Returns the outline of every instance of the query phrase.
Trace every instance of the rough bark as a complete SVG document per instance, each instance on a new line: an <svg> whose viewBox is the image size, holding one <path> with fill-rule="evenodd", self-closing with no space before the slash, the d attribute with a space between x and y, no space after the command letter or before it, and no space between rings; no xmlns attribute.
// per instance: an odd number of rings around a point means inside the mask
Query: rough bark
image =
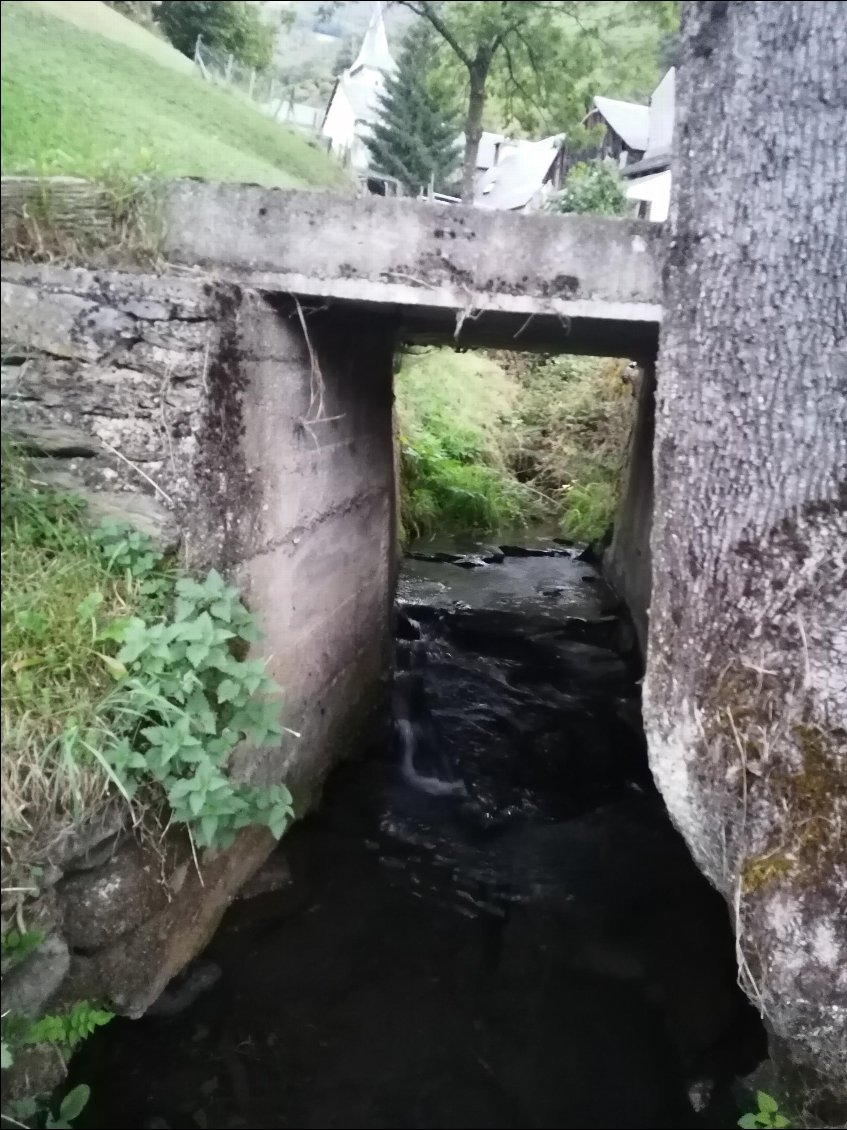
<svg viewBox="0 0 847 1130"><path fill-rule="evenodd" d="M684 7L678 91L674 201L670 224L656 424L652 602L645 713L653 770L672 814L697 860L735 910L741 979L769 1022L775 1058L812 1086L805 1100L831 1121L847 1096L847 623L847 286L847 83L847 3L822 1L757 2L689 3Z"/></svg>
<svg viewBox="0 0 847 1130"><path fill-rule="evenodd" d="M485 87L487 72L480 75L471 70L468 104L465 126L465 148L463 160L462 183L462 202L472 204L474 199L477 159L482 133L482 121L485 103Z"/></svg>

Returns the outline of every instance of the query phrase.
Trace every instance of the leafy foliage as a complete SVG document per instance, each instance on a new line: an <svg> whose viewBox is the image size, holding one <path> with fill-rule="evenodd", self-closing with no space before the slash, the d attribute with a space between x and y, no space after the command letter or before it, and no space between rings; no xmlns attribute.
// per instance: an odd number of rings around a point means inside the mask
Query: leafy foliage
<svg viewBox="0 0 847 1130"><path fill-rule="evenodd" d="M292 814L290 793L281 784L266 789L232 781L225 770L231 753L242 740L257 747L280 741L278 694L261 661L246 659L249 643L258 638L255 622L232 588L214 571L201 580L179 575L143 533L113 521L91 529L85 525L85 506L79 499L32 487L18 458L6 451L3 462L3 743L3 812L4 860L23 866L38 862L51 838L66 824L90 818L118 790L128 802L154 808L168 801L173 823L186 825L197 847L226 846L239 828L258 822L280 836Z"/></svg>
<svg viewBox="0 0 847 1130"><path fill-rule="evenodd" d="M618 498L620 476L624 463L635 410L635 391L625 362L592 358L561 357L545 358L527 358L522 370L510 462L519 478L527 480L555 502L554 511L566 536L589 542L601 537L613 520Z"/></svg>
<svg viewBox="0 0 847 1130"><path fill-rule="evenodd" d="M80 1001L66 1013L45 1015L34 1021L28 1017L8 1011L2 1014L2 1065L4 1070L12 1066L17 1051L22 1048L50 1044L64 1057L69 1056L83 1040L99 1027L109 1022L113 1017L112 1013L92 1006L89 1001Z"/></svg>
<svg viewBox="0 0 847 1130"><path fill-rule="evenodd" d="M156 14L156 19L173 45L185 55L193 57L198 35L209 45L230 53L244 65L263 69L271 63L273 49L273 31L261 18L256 6L241 0L163 0Z"/></svg>
<svg viewBox="0 0 847 1130"><path fill-rule="evenodd" d="M738 1126L744 1130L756 1130L760 1128L764 1130L784 1130L790 1126L790 1121L780 1112L777 1100L765 1092L759 1091L756 1095L757 1107L756 1111L747 1113L738 1121Z"/></svg>
<svg viewBox="0 0 847 1130"><path fill-rule="evenodd" d="M401 480L401 524L407 538L439 531L494 530L544 520L558 520L565 535L588 542L602 536L612 522L618 499L619 481L634 415L635 400L633 382L625 362L573 357L542 358L517 354L464 354L434 349L406 353L396 378Z"/></svg>
<svg viewBox="0 0 847 1130"><path fill-rule="evenodd" d="M630 207L619 177L615 170L607 161L579 162L569 171L562 189L549 203L550 210L565 213L592 213L610 215L624 215Z"/></svg>
<svg viewBox="0 0 847 1130"><path fill-rule="evenodd" d="M214 569L202 583L185 577L177 580L174 617L149 623L138 617L130 619L116 634L121 646L116 659L126 672L119 714L127 724L119 739L103 753L127 797L152 778L165 790L173 821L187 825L198 847L228 846L237 830L256 823L267 825L276 837L281 836L292 814L290 792L282 785L263 788L233 783L224 771L230 755L242 740L259 747L282 738L278 703L269 697L278 690L265 673L263 661L236 658L237 649L258 638L254 619L232 589Z"/></svg>
<svg viewBox="0 0 847 1130"><path fill-rule="evenodd" d="M517 386L496 362L484 356L456 353L446 348L409 351L403 358L396 379L401 475L401 524L407 537L423 536L438 530L490 530L517 524L539 514L535 495L514 478L506 463L507 434L518 393Z"/></svg>
<svg viewBox="0 0 847 1130"><path fill-rule="evenodd" d="M433 97L427 86L428 48L431 44L431 36L417 29L408 36L400 56L396 73L388 76L381 102L381 117L373 126L368 144L374 168L383 173L398 178L412 195L427 187L432 179L436 191L444 191L448 186L457 166L459 156L456 146L456 125Z"/></svg>
<svg viewBox="0 0 847 1130"><path fill-rule="evenodd" d="M4 975L22 962L42 944L43 934L39 931L20 931L13 928L4 933L0 939L0 946L2 954L2 963L0 971Z"/></svg>
<svg viewBox="0 0 847 1130"><path fill-rule="evenodd" d="M94 1008L88 1001L80 1001L64 1014L46 1015L31 1024L21 1040L21 1044L34 1045L49 1043L57 1045L62 1051L71 1052L98 1027L108 1023L113 1018L113 1014L105 1010Z"/></svg>
<svg viewBox="0 0 847 1130"><path fill-rule="evenodd" d="M48 1100L40 1096L16 1100L9 1104L8 1120L14 1124L33 1130L69 1130L85 1108L90 1098L90 1088L84 1084L80 1084L67 1093L60 1102L58 1111L54 1114Z"/></svg>
<svg viewBox="0 0 847 1130"><path fill-rule="evenodd" d="M495 103L500 126L531 132L567 133L571 143L580 140L582 119L589 99L596 91L598 67L611 52L607 31L626 14L627 19L655 25L656 30L675 24L675 6L664 3L602 5L571 0L507 0L501 3L481 3L474 0L399 0L430 25L442 42L438 81L440 90L462 95L465 108L463 114L466 145L463 172L463 197L471 199L479 138L489 103ZM650 63L651 81L655 78L655 58Z"/></svg>

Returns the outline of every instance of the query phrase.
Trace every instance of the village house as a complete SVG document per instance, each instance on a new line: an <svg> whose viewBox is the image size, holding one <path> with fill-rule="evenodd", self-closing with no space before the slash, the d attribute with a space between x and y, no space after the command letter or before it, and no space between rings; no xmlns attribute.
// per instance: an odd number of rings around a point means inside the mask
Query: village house
<svg viewBox="0 0 847 1130"><path fill-rule="evenodd" d="M633 211L636 216L658 222L665 221L669 212L672 177L670 166L675 109L675 69L671 67L653 92L648 106L597 96L584 124L588 126L603 125L605 129L600 155L615 161L626 184L626 195L633 203Z"/></svg>
<svg viewBox="0 0 847 1130"><path fill-rule="evenodd" d="M533 141L500 139L491 152L492 163L478 175L474 201L475 206L485 209L531 212L540 209L548 198L561 187L565 160L564 135L556 135L544 139Z"/></svg>

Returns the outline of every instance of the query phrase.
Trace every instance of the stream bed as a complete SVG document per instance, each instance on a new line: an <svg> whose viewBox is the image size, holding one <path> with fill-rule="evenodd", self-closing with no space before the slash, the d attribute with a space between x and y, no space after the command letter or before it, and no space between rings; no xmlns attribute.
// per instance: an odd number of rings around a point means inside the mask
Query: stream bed
<svg viewBox="0 0 847 1130"><path fill-rule="evenodd" d="M664 811L649 774L639 708L639 663L632 626L593 566L575 550L548 541L510 546L472 544L423 545L404 565L399 583L393 738L332 773L319 811L294 828L246 896L234 903L207 952L141 1021L117 1020L89 1041L73 1065L72 1080L89 1082L93 1095L84 1122L91 1127L494 1128L503 1127L732 1127L737 1117L731 1086L765 1054L761 1025L736 986L733 939L724 903L697 871Z"/></svg>

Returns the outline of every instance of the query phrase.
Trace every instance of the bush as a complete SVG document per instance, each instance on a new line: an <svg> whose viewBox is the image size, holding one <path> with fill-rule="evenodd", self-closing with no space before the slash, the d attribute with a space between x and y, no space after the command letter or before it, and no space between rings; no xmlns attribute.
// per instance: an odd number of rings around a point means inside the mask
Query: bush
<svg viewBox="0 0 847 1130"><path fill-rule="evenodd" d="M193 57L198 36L208 45L230 53L243 65L263 69L272 62L274 38L273 30L263 22L256 7L242 0L164 0L159 6L156 18L170 42L186 56Z"/></svg>
<svg viewBox="0 0 847 1130"><path fill-rule="evenodd" d="M620 216L626 214L630 206L618 174L607 161L579 162L569 171L561 191L551 199L549 206L550 210L563 213L591 213Z"/></svg>

